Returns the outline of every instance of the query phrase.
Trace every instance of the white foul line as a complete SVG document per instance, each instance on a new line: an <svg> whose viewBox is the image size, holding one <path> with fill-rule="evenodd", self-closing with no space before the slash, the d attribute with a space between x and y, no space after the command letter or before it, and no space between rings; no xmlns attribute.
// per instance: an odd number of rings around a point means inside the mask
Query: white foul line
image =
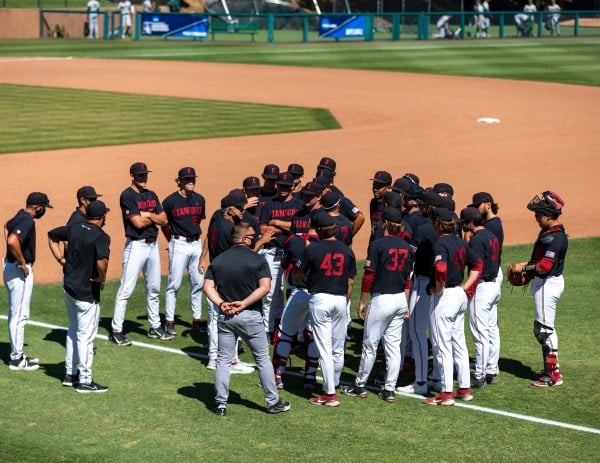
<svg viewBox="0 0 600 463"><path fill-rule="evenodd" d="M595 434L600 434L600 429L582 426L541 418L479 406L457 401L455 406L482 412L509 417L525 421L548 425ZM158 345L134 341L131 344L138 346L147 348L207 360L206 355ZM64 327L30 320L26 323L36 326L51 329L68 330ZM423 400L423 396L406 393L396 392L397 395L415 399ZM295 372L287 371L286 375L299 377L303 375ZM108 340L108 336L104 335L97 335L97 339ZM373 391L379 391L379 389L372 387L367 388ZM0 319L7 319L6 315L0 315Z"/></svg>

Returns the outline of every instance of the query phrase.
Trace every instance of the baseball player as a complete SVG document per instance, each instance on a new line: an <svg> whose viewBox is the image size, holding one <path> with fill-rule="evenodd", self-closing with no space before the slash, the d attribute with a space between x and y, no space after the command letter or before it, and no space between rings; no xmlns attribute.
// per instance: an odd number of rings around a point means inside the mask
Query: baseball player
<svg viewBox="0 0 600 463"><path fill-rule="evenodd" d="M293 163L288 165L287 171L293 175L294 179L294 184L292 188L292 194L299 197L301 193L302 187L302 179L304 175L304 169L302 165L295 163Z"/></svg>
<svg viewBox="0 0 600 463"><path fill-rule="evenodd" d="M468 207L476 207L483 214L484 220L484 227L491 232L497 237L499 247L498 251L499 259L498 272L495 281L497 286L498 296L495 306L491 309L491 314L497 316L498 310L497 306L501 295L501 290L503 279L503 275L501 263L504 235L502 221L498 215L499 205L495 203L492 195L486 192L480 192L473 195L472 204ZM494 327L494 321L490 319L489 340L489 360L491 364L498 364L500 353L500 331L498 325L498 320L496 319ZM498 367L494 374L486 373L486 383L491 384L497 382Z"/></svg>
<svg viewBox="0 0 600 463"><path fill-rule="evenodd" d="M68 321L67 340L77 348L66 351L65 365L69 367L62 385L67 386L76 386L77 393L105 393L108 389L92 380L92 366L94 355L94 342L98 329L100 310L100 292L103 288L109 261L110 249L110 238L102 229L106 220L106 215L109 210L102 201L92 201L86 208L86 222L70 224L67 228L67 251L63 282L64 296Z"/></svg>
<svg viewBox="0 0 600 463"><path fill-rule="evenodd" d="M333 217L334 221L338 227L338 231L335 238L351 247L354 235L352 222L340 213L341 196L336 192L330 191L321 197L321 205L323 210Z"/></svg>
<svg viewBox="0 0 600 463"><path fill-rule="evenodd" d="M383 195L389 191L391 191L392 177L389 172L383 171L377 171L372 179L369 179L373 182L372 189L373 197L370 202L371 235L370 236L369 243L371 243L375 237L377 227L379 226L383 209Z"/></svg>
<svg viewBox="0 0 600 463"><path fill-rule="evenodd" d="M263 302L263 313L265 324L265 328L272 336L281 316L284 306L284 300L282 287L283 283L283 272L281 266L285 240L290 234L291 221L293 216L304 207L304 202L291 194L293 183L293 175L287 172L279 174L276 184L278 196L261 207L260 216L260 222L261 233L273 232L274 239L260 250L260 254L264 255L269 265L272 278L272 284L269 292Z"/></svg>
<svg viewBox="0 0 600 463"><path fill-rule="evenodd" d="M433 352L440 370L442 391L436 396L425 399L424 403L430 405L454 405L455 399L468 401L473 399L470 388L469 359L464 332L464 314L467 308L467 293L476 282L482 269L482 260L462 238L456 236L456 225L451 211L443 207L437 207L433 210L432 218L438 239L433 245L434 261L433 269L434 279L428 290L431 296L430 313L430 324ZM458 390L453 394L454 364L457 368ZM463 284L464 268L469 265L469 276Z"/></svg>
<svg viewBox="0 0 600 463"><path fill-rule="evenodd" d="M546 20L547 24L547 30L548 28L553 36L556 32L556 36L560 36L560 14L561 8L556 2L556 0L551 0L550 4L547 9L549 13Z"/></svg>
<svg viewBox="0 0 600 463"><path fill-rule="evenodd" d="M110 339L119 346L128 346L132 343L122 332L128 300L134 291L139 273L143 272L146 285L146 306L150 328L147 335L150 339L173 340L173 335L166 334L161 325L159 310L159 299L161 279L160 258L157 241L158 237L158 226L167 226L167 217L157 196L154 192L146 188L149 170L144 162L136 162L130 166L131 185L120 194L120 204L126 239L123 257L121 281L115 300Z"/></svg>
<svg viewBox="0 0 600 463"><path fill-rule="evenodd" d="M135 10L133 6L129 0L122 0L117 4L117 8L120 13L121 17L121 29L122 33L121 37L124 38L131 35L132 19L132 15L135 14Z"/></svg>
<svg viewBox="0 0 600 463"><path fill-rule="evenodd" d="M98 0L89 0L87 4L88 24L89 29L88 38L93 39L98 37L98 18L100 7Z"/></svg>
<svg viewBox="0 0 600 463"><path fill-rule="evenodd" d="M278 166L274 164L269 164L264 167L262 176L263 180L263 185L264 186L260 187L258 196L259 198L258 206L262 208L267 202L274 199L278 196L278 192L276 182L279 176L280 170Z"/></svg>
<svg viewBox="0 0 600 463"><path fill-rule="evenodd" d="M257 224L260 218L259 203L260 182L258 177L251 176L243 179L243 190L247 198L247 202L245 207L245 211L253 216ZM260 234L260 230L257 234Z"/></svg>
<svg viewBox="0 0 600 463"><path fill-rule="evenodd" d="M3 277L5 286L7 290L9 309L8 316L8 327L11 352L10 353L9 366L10 370L20 370L31 371L39 369L39 358L28 358L23 352L24 340L24 329L30 314L30 305L34 279L33 266L36 256L36 233L35 220L40 219L45 213L47 208L52 208L47 195L41 192L33 192L28 195L24 209L20 209L14 217L7 221L4 227L4 234L7 248L3 268Z"/></svg>
<svg viewBox="0 0 600 463"><path fill-rule="evenodd" d="M147 12L148 13L153 11L153 7L152 2L151 0L144 0L142 3L143 8L143 12Z"/></svg>
<svg viewBox="0 0 600 463"><path fill-rule="evenodd" d="M297 212L292 219L291 234L284 244L284 254L282 260L282 267L287 278L288 286L291 290L279 324L274 334L273 347L273 364L275 372L275 378L278 389L283 389L284 385L282 377L286 367L294 340L302 331L306 358L304 376L304 388L313 390L316 384L316 373L318 366L318 355L312 333L307 326L309 312L309 295L304 278L296 280L295 274L292 270L303 252L309 239L309 230L311 230L311 218L320 211L321 185L316 182L309 182L301 189L301 194L304 204L304 208Z"/></svg>
<svg viewBox="0 0 600 463"><path fill-rule="evenodd" d="M423 215L419 201L423 199L424 191L420 186L414 185L409 185L406 190L402 191L404 199L404 220L414 232L418 226L422 225L426 220Z"/></svg>
<svg viewBox="0 0 600 463"><path fill-rule="evenodd" d="M306 247L296 265L296 280L306 277L307 288L310 294L309 306L312 331L319 354L319 362L323 376L323 395L309 399L311 404L334 407L339 406L339 400L336 391L344 365L344 350L346 334L346 306L351 294L354 278L356 274L356 263L354 254L350 248L336 239L337 226L330 214L320 213L313 218L312 224L320 239Z"/></svg>
<svg viewBox="0 0 600 463"><path fill-rule="evenodd" d="M531 385L539 387L551 387L563 385L563 377L560 371L558 360L558 338L555 328L556 305L564 290L563 270L568 246L568 238L563 225L558 221L565 203L557 194L551 191L544 191L541 197L536 195L528 204L526 208L535 213L535 218L541 230L535 243L530 260L523 266L523 270L528 277L532 278L530 288L534 300L535 318L533 333L541 346L544 360L544 369L537 374L537 378Z"/></svg>
<svg viewBox="0 0 600 463"><path fill-rule="evenodd" d="M367 394L365 386L376 359L378 344L382 341L385 353L387 369L384 389L379 396L388 403L395 402L395 389L401 362L401 340L404 321L408 316L408 299L410 280L414 257L414 250L400 237L403 229L402 214L396 208L385 208L381 215L384 237L375 240L371 244L365 266L358 312L360 318L365 320L362 352L359 370L353 385L341 388L344 394L356 397L365 398ZM370 292L371 300L365 316L366 299Z"/></svg>
<svg viewBox="0 0 600 463"><path fill-rule="evenodd" d="M86 222L86 207L103 195L97 194L93 186L83 186L77 190L77 199L78 205L69 218L66 226L56 227L48 232L48 241L50 250L54 257L63 268L67 262L65 257L66 249L65 244L67 241L66 231L68 226ZM67 344L67 350L70 348Z"/></svg>
<svg viewBox="0 0 600 463"><path fill-rule="evenodd" d="M535 25L535 21L534 14L537 10L536 6L532 0L528 0L527 4L523 7L523 13L516 14L514 17L517 32L519 36L528 36L532 35L533 27Z"/></svg>
<svg viewBox="0 0 600 463"><path fill-rule="evenodd" d="M458 36L460 29L458 29L456 33L451 30L449 22L452 17L451 15L442 15L436 23L436 27L438 31L437 33L431 36L435 39L452 39Z"/></svg>
<svg viewBox="0 0 600 463"><path fill-rule="evenodd" d="M163 207L168 223L162 230L169 243L168 251L169 257L169 273L165 295L165 331L168 335L176 336L174 321L177 294L180 288L184 272L186 269L190 282L190 300L192 312L192 326L200 332L203 277L205 265L201 260L203 246L201 239L202 232L201 221L206 218L205 211L205 200L202 195L194 191L197 177L194 167L184 167L179 170L176 182L179 189L163 200Z"/></svg>
<svg viewBox="0 0 600 463"><path fill-rule="evenodd" d="M479 256L483 262L480 281L475 285L474 292L471 296L468 307L470 327L476 350L475 370L471 382L471 388L483 388L487 383L486 378L496 376L497 358L490 357L490 339L496 336L497 324L497 308L500 292L496 280L500 263L500 246L498 238L490 231L485 228L483 224L484 219L480 211L473 207L467 207L461 211L460 217L463 231L471 233L469 245Z"/></svg>

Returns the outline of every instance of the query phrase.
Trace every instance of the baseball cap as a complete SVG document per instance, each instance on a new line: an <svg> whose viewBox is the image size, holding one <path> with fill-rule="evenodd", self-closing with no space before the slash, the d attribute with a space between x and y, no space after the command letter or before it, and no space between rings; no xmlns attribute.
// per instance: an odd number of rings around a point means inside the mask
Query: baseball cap
<svg viewBox="0 0 600 463"><path fill-rule="evenodd" d="M408 190L414 184L407 179L403 177L402 177L395 180L392 186L392 190L395 191L400 191L404 192Z"/></svg>
<svg viewBox="0 0 600 463"><path fill-rule="evenodd" d="M438 183L434 185L433 190L434 192L439 193L445 193L450 195L454 195L454 191L452 186L450 184L446 183Z"/></svg>
<svg viewBox="0 0 600 463"><path fill-rule="evenodd" d="M336 161L331 158L327 157L323 157L320 161L317 167L318 171L320 169L324 169L328 170L332 172L335 172L336 168Z"/></svg>
<svg viewBox="0 0 600 463"><path fill-rule="evenodd" d="M111 210L106 207L105 203L99 200L90 203L86 208L86 217L89 219L98 219Z"/></svg>
<svg viewBox="0 0 600 463"><path fill-rule="evenodd" d="M490 202L490 203L494 203L493 197L489 193L485 192L479 192L474 194L472 198L472 203L467 207L478 207L480 204Z"/></svg>
<svg viewBox="0 0 600 463"><path fill-rule="evenodd" d="M304 195L311 195L316 196L322 193L323 187L321 184L315 181L310 181L305 184L301 190L301 194Z"/></svg>
<svg viewBox="0 0 600 463"><path fill-rule="evenodd" d="M104 195L98 194L97 194L94 187L92 186L83 186L77 190L77 199L78 199L82 197L87 199L94 200Z"/></svg>
<svg viewBox="0 0 600 463"><path fill-rule="evenodd" d="M193 167L185 167L180 169L178 173L178 177L179 179L186 178L193 178L197 177L195 170Z"/></svg>
<svg viewBox="0 0 600 463"><path fill-rule="evenodd" d="M402 223L402 214L397 208L393 207L388 207L383 210L382 215L382 219L391 222L399 224Z"/></svg>
<svg viewBox="0 0 600 463"><path fill-rule="evenodd" d="M425 193L423 188L418 185L413 184L411 183L409 188L403 192L406 199L407 198L418 200L423 199L423 197Z"/></svg>
<svg viewBox="0 0 600 463"><path fill-rule="evenodd" d="M297 164L293 163L288 166L287 171L294 175L295 178L298 178L304 175L304 167L299 164Z"/></svg>
<svg viewBox="0 0 600 463"><path fill-rule="evenodd" d="M456 208L455 201L447 197L441 197L442 199L442 207L446 208L453 212L454 212Z"/></svg>
<svg viewBox="0 0 600 463"><path fill-rule="evenodd" d="M311 226L314 228L322 228L331 226L335 224L334 220L332 216L325 212L321 212L316 214L311 220Z"/></svg>
<svg viewBox="0 0 600 463"><path fill-rule="evenodd" d="M230 196L237 204L241 204L243 208L246 204L247 202L247 198L245 192L241 189L234 189L229 192L228 196Z"/></svg>
<svg viewBox="0 0 600 463"><path fill-rule="evenodd" d="M43 206L49 208L54 208L49 203L49 198L45 193L39 192L33 192L28 195L26 202L26 206Z"/></svg>
<svg viewBox="0 0 600 463"><path fill-rule="evenodd" d="M423 196L424 202L435 207L443 207L444 205L443 197L436 193L431 190L430 191L426 191Z"/></svg>
<svg viewBox="0 0 600 463"><path fill-rule="evenodd" d="M230 193L221 199L221 209L224 209L230 207L236 207L242 209L243 209L247 202L245 197L245 195L243 200L235 195L233 195Z"/></svg>
<svg viewBox="0 0 600 463"><path fill-rule="evenodd" d="M390 207L399 209L403 204L403 196L401 193L393 191L387 191L383 196L383 203L387 206L385 207Z"/></svg>
<svg viewBox="0 0 600 463"><path fill-rule="evenodd" d="M412 183L416 185L419 185L420 183L419 177L416 175L412 173L405 173L403 177Z"/></svg>
<svg viewBox="0 0 600 463"><path fill-rule="evenodd" d="M369 180L371 180L376 183L387 185L392 183L392 177L390 173L386 171L377 171L374 176L374 177Z"/></svg>
<svg viewBox="0 0 600 463"><path fill-rule="evenodd" d="M338 193L334 191L330 191L324 195L321 199L321 204L324 209L328 210L332 209L337 205L340 203L340 197Z"/></svg>
<svg viewBox="0 0 600 463"><path fill-rule="evenodd" d="M474 220L478 220L482 219L482 214L479 210L478 208L469 206L461 210L460 215L460 220L461 222L465 222Z"/></svg>
<svg viewBox="0 0 600 463"><path fill-rule="evenodd" d="M138 175L150 172L148 169L146 164L142 162L137 162L133 164L132 164L130 168L130 174L134 175Z"/></svg>
<svg viewBox="0 0 600 463"><path fill-rule="evenodd" d="M266 179L273 180L277 180L280 171L278 166L274 164L269 164L264 167L263 172L263 177Z"/></svg>
<svg viewBox="0 0 600 463"><path fill-rule="evenodd" d="M288 186L292 186L294 183L294 175L289 172L283 172L278 175L276 182L277 185Z"/></svg>
<svg viewBox="0 0 600 463"><path fill-rule="evenodd" d="M445 222L449 222L453 221L453 218L452 213L449 209L442 207L436 207L433 212L432 215L433 220L436 220Z"/></svg>
<svg viewBox="0 0 600 463"><path fill-rule="evenodd" d="M243 188L246 189L260 189L260 181L257 177L252 176L245 178L243 182Z"/></svg>

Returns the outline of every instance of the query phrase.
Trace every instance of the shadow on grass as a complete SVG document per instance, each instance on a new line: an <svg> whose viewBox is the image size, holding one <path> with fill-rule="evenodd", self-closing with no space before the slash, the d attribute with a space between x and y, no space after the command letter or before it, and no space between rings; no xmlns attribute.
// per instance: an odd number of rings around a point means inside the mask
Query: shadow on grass
<svg viewBox="0 0 600 463"><path fill-rule="evenodd" d="M202 402L207 410L211 410L215 405L214 398L215 392L213 383L195 383L192 385L183 387L178 389L178 393L186 397ZM229 394L228 405L242 405L250 409L265 411L266 405L260 405L252 401L247 400L241 397L237 392L230 390Z"/></svg>
<svg viewBox="0 0 600 463"><path fill-rule="evenodd" d="M511 374L517 378L528 379L533 379L535 376L535 371L531 369L531 367L524 365L521 361L513 359L505 358L500 358L499 363L500 373L506 373Z"/></svg>
<svg viewBox="0 0 600 463"><path fill-rule="evenodd" d="M147 334L147 330L143 326L141 323L134 322L130 320L126 319L123 326L123 331L125 334L130 333L137 333L145 336ZM101 317L98 327L106 329L107 335L112 335L112 317ZM145 319L147 318L144 316L139 317Z"/></svg>

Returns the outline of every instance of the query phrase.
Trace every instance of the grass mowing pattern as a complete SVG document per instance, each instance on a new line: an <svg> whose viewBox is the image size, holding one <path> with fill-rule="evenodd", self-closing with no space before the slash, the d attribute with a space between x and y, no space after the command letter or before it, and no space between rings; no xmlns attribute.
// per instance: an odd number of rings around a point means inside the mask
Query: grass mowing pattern
<svg viewBox="0 0 600 463"><path fill-rule="evenodd" d="M328 110L181 98L150 96L93 91L11 85L0 85L0 105L3 109L3 122L0 128L0 153L151 142L293 132L339 128L340 126ZM135 131L131 124L142 119L144 124L135 124ZM102 131L98 129L98 121L102 121Z"/></svg>
<svg viewBox="0 0 600 463"><path fill-rule="evenodd" d="M230 45L177 41L94 41L77 40L57 41L5 41L0 48L0 56L36 56L175 60L232 63L263 64L373 70L481 77L489 77L564 83L596 86L600 85L600 38L561 39L545 39L453 41L354 42L307 44L290 44L282 46L266 46L262 44L242 44Z"/></svg>
<svg viewBox="0 0 600 463"><path fill-rule="evenodd" d="M64 331L27 326L25 351L41 357L42 368L36 372L13 372L6 368L0 376L2 400L0 453L3 461L161 462L182 461L275 462L286 460L303 462L364 461L398 462L459 461L463 462L538 461L550 451L557 462L597 462L598 436L455 407L428 407L414 399L398 396L396 404L387 404L371 393L365 401L342 395L339 409L309 406L300 378L285 376L286 389L281 396L293 404L290 413L274 416L264 413L264 402L256 374L232 376L228 416L220 420L209 412L213 397L213 374L194 358L135 347L121 348L97 339L98 352L94 362L94 378L111 389L104 395L82 395L60 385L64 370ZM557 325L564 386L541 390L530 386L532 372L541 366L540 348L532 333L533 309L531 294L504 286L499 311L502 344L499 383L474 392L473 404L600 429L600 417L594 386L600 379L600 345L597 341L597 309L595 305L598 282L596 264L600 258L600 238L572 240L566 262L566 288L558 306ZM189 287L185 279L178 298L177 338L170 343L147 340L143 282L139 281L128 307L125 330L133 340L199 352L206 336L197 337L190 332ZM65 326L64 304L60 284L34 286L31 319ZM100 333L106 335L118 282L109 281L103 295ZM349 342L342 381L351 381L356 373L361 345ZM528 258L531 245L505 248L502 265ZM0 320L0 356L6 360L9 351L6 321ZM304 361L293 354L291 371L302 371ZM6 292L0 292L0 306L6 314ZM359 285L355 286L353 313L355 317ZM473 349L467 324L467 341L473 357ZM401 378L404 384L412 379L408 373ZM379 360L373 376L384 367ZM248 354L242 355L244 361L252 361ZM110 265L119 265L116 255Z"/></svg>

